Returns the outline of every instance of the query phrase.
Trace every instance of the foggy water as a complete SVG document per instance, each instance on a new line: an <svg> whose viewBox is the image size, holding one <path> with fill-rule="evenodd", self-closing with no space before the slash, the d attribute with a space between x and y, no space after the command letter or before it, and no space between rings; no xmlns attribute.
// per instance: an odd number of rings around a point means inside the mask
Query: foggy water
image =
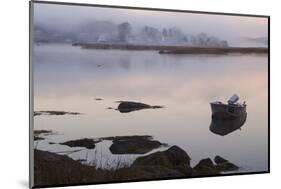
<svg viewBox="0 0 281 189"><path fill-rule="evenodd" d="M46 116L34 116L34 129L52 130L59 134L47 136L47 140L35 142L37 148L55 152L73 149L66 146L48 143L48 141L57 142L62 142L73 139L131 135L152 135L155 140L172 145L177 145L186 151L192 159L190 164L195 165L201 159L218 155L241 167L240 172L266 171L268 163L268 118L267 87L268 68L267 55L254 54L248 55L161 55L154 51L91 50L86 50L63 44L43 44L34 47L34 110L58 110L84 113L80 115ZM237 93L242 101L246 101L248 114L246 123L241 128L225 136L220 136L210 132L211 114L209 102L218 100L226 101L233 93ZM166 108L136 111L129 113L121 113L115 110L109 110L108 107L116 108L119 100L136 101L152 105L162 105ZM96 150L113 158L123 158L122 155L111 155L108 149L110 141L97 144ZM70 155L73 159L84 159L88 150ZM124 157L132 161L137 155L131 155ZM94 98L102 98L103 100L97 102Z"/></svg>

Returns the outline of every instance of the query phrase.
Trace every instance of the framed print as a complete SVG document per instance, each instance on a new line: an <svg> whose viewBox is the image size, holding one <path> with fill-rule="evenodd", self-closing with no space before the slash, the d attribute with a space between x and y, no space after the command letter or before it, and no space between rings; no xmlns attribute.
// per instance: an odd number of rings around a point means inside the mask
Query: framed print
<svg viewBox="0 0 281 189"><path fill-rule="evenodd" d="M269 73L270 75L269 46L269 16L162 9L38 1L30 1L30 187L47 187L175 179L266 173L270 171L269 160L270 152Z"/></svg>

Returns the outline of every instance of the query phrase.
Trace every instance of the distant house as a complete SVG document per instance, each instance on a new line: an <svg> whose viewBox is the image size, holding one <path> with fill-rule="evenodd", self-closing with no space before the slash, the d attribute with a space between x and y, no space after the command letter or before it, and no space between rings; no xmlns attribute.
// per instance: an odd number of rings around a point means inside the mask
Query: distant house
<svg viewBox="0 0 281 189"><path fill-rule="evenodd" d="M110 41L110 37L106 34L103 34L99 35L99 36L97 40L97 42L103 43L108 42Z"/></svg>

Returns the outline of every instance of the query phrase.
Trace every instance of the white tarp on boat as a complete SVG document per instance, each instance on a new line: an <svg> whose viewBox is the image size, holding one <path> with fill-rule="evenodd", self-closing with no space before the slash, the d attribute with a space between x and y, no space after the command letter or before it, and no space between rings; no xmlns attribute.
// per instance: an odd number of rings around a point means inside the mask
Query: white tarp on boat
<svg viewBox="0 0 281 189"><path fill-rule="evenodd" d="M239 99L238 95L234 94L229 98L228 103L228 104L232 104L236 103Z"/></svg>

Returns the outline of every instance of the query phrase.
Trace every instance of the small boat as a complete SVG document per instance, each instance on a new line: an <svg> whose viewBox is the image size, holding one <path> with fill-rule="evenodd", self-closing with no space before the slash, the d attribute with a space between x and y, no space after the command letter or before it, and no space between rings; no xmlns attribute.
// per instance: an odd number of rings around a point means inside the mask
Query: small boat
<svg viewBox="0 0 281 189"><path fill-rule="evenodd" d="M239 98L238 95L235 94L231 96L227 102L227 104L219 101L213 102L210 103L211 107L212 114L212 118L234 118L242 116L245 114L247 114L246 109L246 103L244 100L243 104L242 104L238 102Z"/></svg>

